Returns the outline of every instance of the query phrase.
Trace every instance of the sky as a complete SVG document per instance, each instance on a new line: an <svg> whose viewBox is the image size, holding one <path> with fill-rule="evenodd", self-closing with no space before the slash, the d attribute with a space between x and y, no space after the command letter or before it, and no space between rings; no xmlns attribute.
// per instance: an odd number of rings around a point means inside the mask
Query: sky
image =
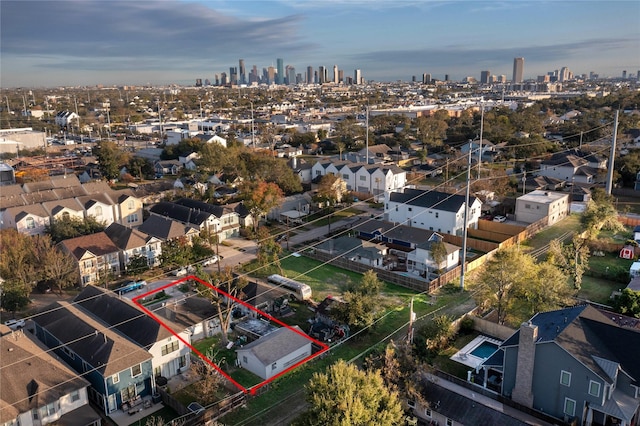
<svg viewBox="0 0 640 426"><path fill-rule="evenodd" d="M296 73L304 73L307 67L328 67L330 78L335 64L349 77L360 68L365 79L379 81L408 81L427 72L437 79L461 80L468 76L480 79L481 70L512 78L514 57L525 57L524 78L533 78L566 66L575 74L597 73L602 77L621 77L623 70L634 76L640 68L640 1L554 0L453 1L405 0L141 0L1 0L0 5L0 87L34 87L163 84L194 85L196 78L214 80L215 74L225 73L243 57L248 72L256 64L261 75L263 67L276 66L277 57L296 68Z"/></svg>

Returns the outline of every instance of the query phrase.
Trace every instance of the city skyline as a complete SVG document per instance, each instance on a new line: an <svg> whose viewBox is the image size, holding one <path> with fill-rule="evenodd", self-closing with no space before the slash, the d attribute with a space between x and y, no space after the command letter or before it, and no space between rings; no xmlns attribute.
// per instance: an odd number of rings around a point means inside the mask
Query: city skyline
<svg viewBox="0 0 640 426"><path fill-rule="evenodd" d="M396 2L372 0L328 1L321 4L291 0L254 2L154 0L125 2L83 1L23 1L3 0L0 5L2 51L1 62L2 87L43 87L106 84L193 84L198 79L213 81L215 75L246 64L246 69L276 67L282 71L291 66L304 76L308 67L331 69L336 65L349 77L358 69L366 80L389 81L419 79L426 73L437 79L461 80L468 76L479 79L483 70L512 78L514 58L523 57L526 61L523 78L527 80L566 67L576 74L596 73L602 77L621 77L624 71L633 76L640 68L640 28L637 24L640 2L617 1L609 2L578 1L565 3L504 1L484 2L447 1L443 2L412 1Z"/></svg>

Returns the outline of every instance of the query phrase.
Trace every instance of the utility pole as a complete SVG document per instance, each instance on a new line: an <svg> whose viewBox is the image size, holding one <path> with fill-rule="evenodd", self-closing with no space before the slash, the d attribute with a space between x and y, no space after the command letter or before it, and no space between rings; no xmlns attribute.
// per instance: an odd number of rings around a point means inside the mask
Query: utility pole
<svg viewBox="0 0 640 426"><path fill-rule="evenodd" d="M607 179L606 188L606 194L611 196L615 157L617 136L618 121L619 115L619 110L617 110L615 116L612 143L611 147Z"/></svg>
<svg viewBox="0 0 640 426"><path fill-rule="evenodd" d="M480 138L479 143L478 164L478 170L477 179L480 179L481 175L481 164L482 156L483 134L483 127L484 113L484 109L483 98L481 101L481 117Z"/></svg>
<svg viewBox="0 0 640 426"><path fill-rule="evenodd" d="M472 150L470 147L468 155L468 162L466 184L465 207L464 215L463 232L463 243L461 251L461 273L460 282L461 290L465 290L464 284L466 265L467 238L468 234L469 201L470 197L470 184L471 176L472 154Z"/></svg>

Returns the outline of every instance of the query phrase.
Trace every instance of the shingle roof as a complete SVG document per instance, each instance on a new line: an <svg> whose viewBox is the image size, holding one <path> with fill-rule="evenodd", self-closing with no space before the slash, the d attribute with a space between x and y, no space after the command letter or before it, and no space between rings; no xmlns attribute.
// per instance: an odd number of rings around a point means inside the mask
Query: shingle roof
<svg viewBox="0 0 640 426"><path fill-rule="evenodd" d="M185 236L189 230L194 228L191 226L185 225L179 222L160 216L152 215L145 220L138 230L145 233L156 237L163 240L169 240L180 237Z"/></svg>
<svg viewBox="0 0 640 426"><path fill-rule="evenodd" d="M170 337L172 333L125 298L119 298L114 292L94 286L87 286L74 300L82 309L103 322L135 342L141 347L148 350L157 341ZM182 328L168 321L163 322L176 333L182 332Z"/></svg>
<svg viewBox="0 0 640 426"><path fill-rule="evenodd" d="M88 386L89 382L79 376L36 341L26 334L14 334L9 333L0 338L0 353L2 353L2 367L0 371L0 420L3 423L16 418L18 414L49 404L74 391ZM28 392L31 387L32 393Z"/></svg>
<svg viewBox="0 0 640 426"><path fill-rule="evenodd" d="M150 212L156 215L165 217L184 223L194 224L199 226L210 218L212 213L170 202L166 202L162 201L151 207Z"/></svg>
<svg viewBox="0 0 640 426"><path fill-rule="evenodd" d="M83 256L86 251L89 251L96 256L100 256L112 253L117 253L118 249L105 233L106 232L98 232L98 233L87 235L65 240L60 243L78 260Z"/></svg>
<svg viewBox="0 0 640 426"><path fill-rule="evenodd" d="M249 351L264 365L269 365L294 351L311 344L311 340L293 331L286 327L282 327L236 350L239 351ZM293 326L297 331L304 334L298 326Z"/></svg>
<svg viewBox="0 0 640 426"><path fill-rule="evenodd" d="M106 234L114 244L117 247L122 250L128 250L145 246L150 237L146 234L138 230L132 229L114 222L105 229Z"/></svg>
<svg viewBox="0 0 640 426"><path fill-rule="evenodd" d="M426 191L406 188L403 192L390 192L389 197L390 201L405 204L442 211L457 212L464 206L465 200L465 196L462 195L452 194L436 191ZM476 199L475 197L470 197L469 204L472 205Z"/></svg>
<svg viewBox="0 0 640 426"><path fill-rule="evenodd" d="M152 358L149 353L120 334L112 330L103 323L94 319L81 309L67 302L56 302L46 308L44 312L35 316L33 320L94 368L104 376L110 376Z"/></svg>

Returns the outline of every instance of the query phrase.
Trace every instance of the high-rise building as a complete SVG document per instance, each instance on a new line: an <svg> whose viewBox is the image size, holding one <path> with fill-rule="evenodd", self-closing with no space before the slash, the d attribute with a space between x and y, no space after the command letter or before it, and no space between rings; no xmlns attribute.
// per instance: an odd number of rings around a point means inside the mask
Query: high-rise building
<svg viewBox="0 0 640 426"><path fill-rule="evenodd" d="M339 66L335 65L333 67L333 83L336 83L336 85L339 81L338 71L338 67Z"/></svg>
<svg viewBox="0 0 640 426"><path fill-rule="evenodd" d="M277 69L276 84L284 84L285 73L284 66L284 62L282 58L277 58Z"/></svg>
<svg viewBox="0 0 640 426"><path fill-rule="evenodd" d="M225 85L228 83L227 78L227 74L223 72L221 74L220 84L224 86Z"/></svg>
<svg viewBox="0 0 640 426"><path fill-rule="evenodd" d="M361 71L360 69L356 69L354 72L354 84L358 85L361 84L362 84L362 78Z"/></svg>
<svg viewBox="0 0 640 426"><path fill-rule="evenodd" d="M485 70L487 71L481 71L481 75L480 82L482 84L488 84L489 82L490 74L491 74L489 70Z"/></svg>
<svg viewBox="0 0 640 426"><path fill-rule="evenodd" d="M423 73L422 78L422 83L425 84L431 84L431 74L427 73Z"/></svg>
<svg viewBox="0 0 640 426"><path fill-rule="evenodd" d="M568 67L563 67L560 69L559 76L559 80L560 82L564 82L570 80L571 74L571 73Z"/></svg>
<svg viewBox="0 0 640 426"><path fill-rule="evenodd" d="M295 70L296 69L292 66L288 65L286 67L286 84L292 85L296 83Z"/></svg>
<svg viewBox="0 0 640 426"><path fill-rule="evenodd" d="M344 70L338 70L338 82L344 82Z"/></svg>
<svg viewBox="0 0 640 426"><path fill-rule="evenodd" d="M202 85L202 79L198 78L197 80L196 78L195 86L197 87L201 87Z"/></svg>
<svg viewBox="0 0 640 426"><path fill-rule="evenodd" d="M238 82L238 78L237 67L230 67L229 72L230 70L229 77L229 83L232 84L237 84Z"/></svg>
<svg viewBox="0 0 640 426"><path fill-rule="evenodd" d="M239 59L239 83L241 84L245 84L247 83L245 65L244 59Z"/></svg>
<svg viewBox="0 0 640 426"><path fill-rule="evenodd" d="M319 84L323 84L327 82L327 71L325 67L323 66L319 66L318 71L318 78L319 78L318 82Z"/></svg>
<svg viewBox="0 0 640 426"><path fill-rule="evenodd" d="M268 84L272 84L277 83L276 78L276 71L274 67L273 66L269 66L268 69ZM283 69L282 74L284 74L284 70Z"/></svg>
<svg viewBox="0 0 640 426"><path fill-rule="evenodd" d="M623 70L622 74L622 78L625 79L627 78L627 71L625 70Z"/></svg>
<svg viewBox="0 0 640 426"><path fill-rule="evenodd" d="M307 67L306 79L306 83L309 84L313 84L314 82L314 73L312 65Z"/></svg>
<svg viewBox="0 0 640 426"><path fill-rule="evenodd" d="M521 83L523 82L524 74L524 58L522 57L516 57L518 58L514 58L512 83Z"/></svg>
<svg viewBox="0 0 640 426"><path fill-rule="evenodd" d="M640 70L638 70L637 73L637 77L636 77L639 82L640 80Z"/></svg>

